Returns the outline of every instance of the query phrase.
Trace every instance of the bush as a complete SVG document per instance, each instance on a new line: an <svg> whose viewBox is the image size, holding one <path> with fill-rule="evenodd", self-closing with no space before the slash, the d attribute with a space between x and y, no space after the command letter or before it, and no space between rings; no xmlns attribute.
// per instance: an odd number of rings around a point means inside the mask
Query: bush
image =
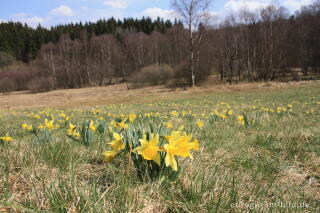
<svg viewBox="0 0 320 213"><path fill-rule="evenodd" d="M174 68L174 77L175 77L174 81L175 86L183 86L190 85L190 77L191 77L189 64L186 60L175 67ZM208 79L212 72L211 68L208 64L200 63L199 67L194 67L195 80L196 84L198 84L203 81Z"/></svg>
<svg viewBox="0 0 320 213"><path fill-rule="evenodd" d="M170 79L174 77L174 72L172 68L170 66L166 65L152 65L145 67L140 71L133 74L129 79L129 82L132 88L139 88L145 86L150 86L166 84Z"/></svg>
<svg viewBox="0 0 320 213"><path fill-rule="evenodd" d="M18 91L27 90L27 82L29 82L34 74L34 72L30 66L25 64L20 63L16 63L2 69L0 69L0 92L5 92Z"/></svg>
<svg viewBox="0 0 320 213"><path fill-rule="evenodd" d="M175 73L174 77L177 79L184 79L188 80L190 77L189 65L188 62L183 62L174 67L174 75Z"/></svg>
<svg viewBox="0 0 320 213"><path fill-rule="evenodd" d="M17 89L17 85L14 79L12 79L8 77L5 77L0 79L0 92L6 93L7 92L16 91Z"/></svg>
<svg viewBox="0 0 320 213"><path fill-rule="evenodd" d="M189 66L187 62L184 62L174 67L174 75L172 79L167 83L167 85L169 88L184 87L188 86L189 84L190 74L189 70Z"/></svg>
<svg viewBox="0 0 320 213"><path fill-rule="evenodd" d="M43 92L47 92L53 90L54 88L54 79L51 77L36 77L28 82L28 90L33 93Z"/></svg>

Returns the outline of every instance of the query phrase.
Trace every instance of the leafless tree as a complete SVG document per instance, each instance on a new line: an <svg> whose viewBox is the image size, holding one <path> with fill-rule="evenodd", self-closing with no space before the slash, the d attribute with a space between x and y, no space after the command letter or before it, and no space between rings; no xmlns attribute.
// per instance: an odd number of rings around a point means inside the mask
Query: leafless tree
<svg viewBox="0 0 320 213"><path fill-rule="evenodd" d="M210 14L209 10L213 0L172 0L172 6L177 14L178 14L183 22L187 25L189 34L189 58L190 82L191 86L195 86L196 77L195 73L194 56L195 48L201 40L202 34L196 32L201 24L206 25L210 18Z"/></svg>

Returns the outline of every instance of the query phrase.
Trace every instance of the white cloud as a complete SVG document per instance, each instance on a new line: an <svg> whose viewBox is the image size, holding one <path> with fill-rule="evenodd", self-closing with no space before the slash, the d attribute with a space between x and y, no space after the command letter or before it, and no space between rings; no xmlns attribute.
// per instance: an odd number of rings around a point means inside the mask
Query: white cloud
<svg viewBox="0 0 320 213"><path fill-rule="evenodd" d="M27 18L23 18L22 17L21 22L27 23L27 24L32 27L36 27L40 24L44 24L45 23L45 19L41 17L25 17Z"/></svg>
<svg viewBox="0 0 320 213"><path fill-rule="evenodd" d="M225 3L224 8L227 11L232 11L236 12L242 9L247 9L251 11L255 11L259 9L263 8L273 3L273 1L267 0L230 0ZM299 10L301 6L311 4L313 0L282 0L284 1L274 2L279 6L283 6L290 10L292 12Z"/></svg>
<svg viewBox="0 0 320 213"><path fill-rule="evenodd" d="M129 5L129 0L107 0L102 3L106 6L111 7L117 9L123 9L128 7Z"/></svg>
<svg viewBox="0 0 320 213"><path fill-rule="evenodd" d="M165 19L173 19L178 17L178 15L172 10L167 10L159 8L147 8L139 15L141 16L145 16L153 18L151 19L156 19L158 17Z"/></svg>
<svg viewBox="0 0 320 213"><path fill-rule="evenodd" d="M239 1L233 0L229 0L224 6L226 10L232 11L236 11L235 12L245 8L246 9L251 10L249 11L254 11L261 8L268 6L270 3L270 1L264 1L240 0Z"/></svg>
<svg viewBox="0 0 320 213"><path fill-rule="evenodd" d="M17 21L22 23L26 23L28 26L36 28L39 24L43 25L46 21L44 18L35 16L33 17L25 17L15 18L14 21Z"/></svg>
<svg viewBox="0 0 320 213"><path fill-rule="evenodd" d="M287 8L291 11L293 12L298 10L302 7L300 6L308 5L312 4L313 1L311 0L284 0L282 4L283 6Z"/></svg>
<svg viewBox="0 0 320 213"><path fill-rule="evenodd" d="M46 19L38 16L33 16L29 14L23 13L16 13L11 15L13 21L17 21L23 23L25 23L32 27L36 27L40 24L44 24L46 21Z"/></svg>
<svg viewBox="0 0 320 213"><path fill-rule="evenodd" d="M52 10L51 9L51 14L55 15L64 16L72 16L74 15L74 11L69 7L64 5L60 5L59 7L55 8Z"/></svg>

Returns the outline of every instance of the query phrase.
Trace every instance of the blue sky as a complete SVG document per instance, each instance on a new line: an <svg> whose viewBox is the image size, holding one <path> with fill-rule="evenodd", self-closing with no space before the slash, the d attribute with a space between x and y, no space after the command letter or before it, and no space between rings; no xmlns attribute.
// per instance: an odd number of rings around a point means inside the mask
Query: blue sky
<svg viewBox="0 0 320 213"><path fill-rule="evenodd" d="M173 18L173 12L170 6L170 0L4 0L1 2L0 13L0 21L18 21L27 23L32 26L36 26L39 23L44 26L48 26L78 21L94 21L102 18L117 17L115 18L149 16L153 18L160 16L164 18ZM297 10L303 5L311 4L313 0L213 0L213 7L209 9L214 13L222 16L228 13L228 11L236 11L244 7L245 7L251 10L255 10L271 2L284 6L289 9L292 13Z"/></svg>

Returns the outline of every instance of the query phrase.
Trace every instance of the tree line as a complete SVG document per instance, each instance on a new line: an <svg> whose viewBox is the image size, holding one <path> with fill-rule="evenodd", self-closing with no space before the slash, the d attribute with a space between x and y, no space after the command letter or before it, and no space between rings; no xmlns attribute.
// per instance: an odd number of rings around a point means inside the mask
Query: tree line
<svg viewBox="0 0 320 213"><path fill-rule="evenodd" d="M35 59L41 46L50 42L57 43L59 40L62 34L68 34L72 40L79 39L82 31L86 31L90 37L93 35L111 34L116 35L124 31L131 32L142 32L149 35L154 31L165 33L167 29L172 27L173 23L169 20L164 20L160 18L153 20L147 16L140 19L126 18L122 20L111 18L106 20L104 19L98 20L97 22L75 23L54 26L49 29L40 25L35 29L30 27L26 24L23 24L19 22L6 22L0 23L0 51L8 54L17 60L25 62L29 62L34 59Z"/></svg>
<svg viewBox="0 0 320 213"><path fill-rule="evenodd" d="M74 88L112 84L121 81L138 81L136 76L149 75L150 79L169 77L168 81L189 84L197 84L209 78L229 82L271 80L275 80L292 75L314 76L320 74L320 1L316 0L313 4L303 7L292 16L286 8L274 5L270 5L254 12L244 9L229 15L219 21L200 21L193 30L180 21L171 22L160 19L153 21L149 18L144 18L139 21L132 19L121 21L110 20L84 25L80 23L54 27L50 30L39 27L33 31L42 35L43 42L35 42L35 55L32 56L30 78L39 78L43 80L45 85L49 85L53 88ZM6 25L19 26L26 29L22 24L12 23ZM9 52L2 48L2 40L0 35L0 51ZM190 79L190 63L192 67L192 75ZM189 42L192 35L192 48ZM38 33L41 28L44 34ZM17 52L23 51L17 47ZM146 83L148 78L143 78ZM11 34L13 40L15 35ZM118 25L114 23L123 23Z"/></svg>

